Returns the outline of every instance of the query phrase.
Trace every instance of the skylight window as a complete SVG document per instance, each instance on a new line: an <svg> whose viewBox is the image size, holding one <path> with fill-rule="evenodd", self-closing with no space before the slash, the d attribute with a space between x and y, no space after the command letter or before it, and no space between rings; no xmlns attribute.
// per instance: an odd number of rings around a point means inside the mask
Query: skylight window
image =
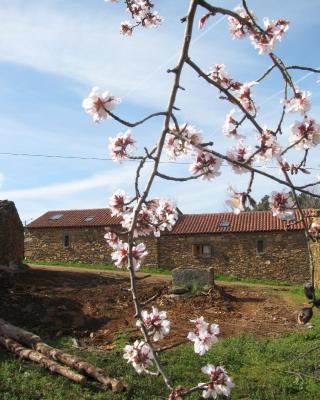
<svg viewBox="0 0 320 400"><path fill-rule="evenodd" d="M285 212L284 212L281 218L284 221L294 221L296 219L294 211L287 211Z"/></svg>
<svg viewBox="0 0 320 400"><path fill-rule="evenodd" d="M229 221L223 220L219 222L218 226L221 227L229 227L230 223Z"/></svg>
<svg viewBox="0 0 320 400"><path fill-rule="evenodd" d="M94 220L95 218L95 216L88 216L84 218L84 222L90 222Z"/></svg>
<svg viewBox="0 0 320 400"><path fill-rule="evenodd" d="M63 214L59 213L55 214L54 214L49 217L49 220L60 220L58 219L62 218Z"/></svg>

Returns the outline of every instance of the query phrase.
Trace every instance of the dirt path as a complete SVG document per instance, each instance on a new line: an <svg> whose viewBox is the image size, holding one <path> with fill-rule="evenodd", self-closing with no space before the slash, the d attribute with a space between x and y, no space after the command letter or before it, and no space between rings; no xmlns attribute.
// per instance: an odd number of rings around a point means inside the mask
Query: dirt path
<svg viewBox="0 0 320 400"><path fill-rule="evenodd" d="M33 266L28 273L21 275L16 282L14 287L0 291L0 317L44 335L72 335L87 344L106 349L112 347L112 342L121 331L133 340L139 336L133 317L133 307L129 290L129 277L127 272L117 271L103 271L79 268L38 266ZM299 307L279 295L279 287L226 282L219 282L219 289L212 293L201 293L196 296L174 296L169 293L172 277L165 275L151 275L139 272L137 277L145 279L138 280L138 289L141 300L144 301L160 291L162 293L152 305L167 311L171 323L171 332L166 344L173 343L185 338L192 325L189 320L202 315L209 321L220 324L222 336L229 336L244 332L253 332L262 336L274 335L299 329L296 322L296 317Z"/></svg>

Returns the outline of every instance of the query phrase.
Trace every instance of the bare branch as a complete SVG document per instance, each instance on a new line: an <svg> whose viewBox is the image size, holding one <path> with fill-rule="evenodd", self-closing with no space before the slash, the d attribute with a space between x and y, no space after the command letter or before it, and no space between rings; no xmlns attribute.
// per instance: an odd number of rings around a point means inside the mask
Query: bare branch
<svg viewBox="0 0 320 400"><path fill-rule="evenodd" d="M159 172L159 171L155 174L159 177L166 180L178 181L181 182L198 179L204 175L204 173L193 176L185 177L180 177L182 178L177 177L169 176Z"/></svg>
<svg viewBox="0 0 320 400"><path fill-rule="evenodd" d="M160 112L154 113L149 115L143 119L136 122L132 123L121 118L117 116L109 110L108 111L105 107L105 111L114 119L118 122L128 127L135 127L142 124L148 120L155 117L160 116L165 116L168 114L165 112Z"/></svg>

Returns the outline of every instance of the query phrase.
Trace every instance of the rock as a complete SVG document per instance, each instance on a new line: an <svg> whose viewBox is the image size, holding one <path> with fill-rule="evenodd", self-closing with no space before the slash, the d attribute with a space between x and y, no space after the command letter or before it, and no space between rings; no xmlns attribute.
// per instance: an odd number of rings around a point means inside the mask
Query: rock
<svg viewBox="0 0 320 400"><path fill-rule="evenodd" d="M193 284L199 287L208 286L214 286L214 270L211 266L210 268L187 267L185 268L177 268L172 270L172 277L173 287L176 288L182 287L192 288Z"/></svg>
<svg viewBox="0 0 320 400"><path fill-rule="evenodd" d="M6 200L0 200L0 265L5 266L13 270L22 266L24 254L24 229L15 206L13 202Z"/></svg>

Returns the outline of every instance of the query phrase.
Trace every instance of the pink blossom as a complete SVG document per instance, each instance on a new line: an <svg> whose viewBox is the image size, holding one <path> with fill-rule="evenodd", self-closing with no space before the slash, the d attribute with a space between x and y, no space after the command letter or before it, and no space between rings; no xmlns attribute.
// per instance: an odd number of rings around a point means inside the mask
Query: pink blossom
<svg viewBox="0 0 320 400"><path fill-rule="evenodd" d="M223 127L223 132L225 135L226 136L230 138L234 138L239 139L244 138L244 136L239 134L237 129L238 127L238 121L237 121L233 118L233 114L237 111L234 109L232 109L229 114L227 114L224 126Z"/></svg>
<svg viewBox="0 0 320 400"><path fill-rule="evenodd" d="M288 112L300 112L301 115L303 115L308 111L311 109L311 104L309 98L311 96L311 92L307 91L296 91L295 95L290 99L288 100L281 100L281 104L282 103L286 105L286 107L285 111Z"/></svg>
<svg viewBox="0 0 320 400"><path fill-rule="evenodd" d="M259 151L256 155L256 161L264 163L265 162L271 161L273 157L276 157L278 160L281 155L282 149L280 145L277 140L277 138L273 133L273 132L265 127L264 126L263 132L258 136L259 144Z"/></svg>
<svg viewBox="0 0 320 400"><path fill-rule="evenodd" d="M271 21L265 16L264 21L265 32L263 33L259 31L253 31L250 36L252 42L255 48L259 49L259 54L267 54L272 52L276 42L281 41L283 35L289 28L289 22L283 19L273 20Z"/></svg>
<svg viewBox="0 0 320 400"><path fill-rule="evenodd" d="M194 351L201 356L205 354L208 350L209 351L213 344L217 342L218 340L217 336L220 332L219 326L215 324L210 324L206 322L202 316L201 317L190 321L195 324L195 328L193 332L189 332L187 337L190 341L194 342Z"/></svg>
<svg viewBox="0 0 320 400"><path fill-rule="evenodd" d="M228 88L232 85L234 81L226 71L225 66L224 64L215 64L212 68L209 73L209 78L213 80L213 81L217 83L224 88Z"/></svg>
<svg viewBox="0 0 320 400"><path fill-rule="evenodd" d="M309 149L320 143L320 127L314 119L310 119L305 117L303 121L301 122L296 121L291 127L292 134L290 138L289 137L290 144L296 143L294 147L297 149Z"/></svg>
<svg viewBox="0 0 320 400"><path fill-rule="evenodd" d="M152 224L153 214L148 208L146 204L143 204L137 216L134 231L134 237L144 236L148 236L152 231L153 233L154 228ZM134 208L130 213L126 213L123 217L123 221L121 222L122 226L128 230L131 230L134 214Z"/></svg>
<svg viewBox="0 0 320 400"><path fill-rule="evenodd" d="M110 143L109 146L109 150L111 155L114 160L120 161L130 157L135 147L134 145L135 141L133 140L131 131L129 128L125 133L119 132L115 138L109 138Z"/></svg>
<svg viewBox="0 0 320 400"><path fill-rule="evenodd" d="M256 112L256 108L254 103L251 97L251 88L252 86L257 84L257 82L253 81L252 82L248 82L244 83L240 86L240 89L236 92L236 96L245 110L251 115L254 115Z"/></svg>
<svg viewBox="0 0 320 400"><path fill-rule="evenodd" d="M289 193L285 193L284 191L280 192L273 191L269 200L270 207L273 213L273 216L277 216L279 218L283 218L285 214L286 211L291 209L292 208L294 204L291 198L290 197Z"/></svg>
<svg viewBox="0 0 320 400"><path fill-rule="evenodd" d="M180 126L178 131L174 125L169 128L171 133L167 133L164 145L164 149L165 149L170 159L174 160L178 157L187 154L194 149L191 142L196 145L200 144L202 141L202 136L201 132L194 127L190 125L185 124L185 125ZM177 134L181 135L184 139L177 138L175 135Z"/></svg>
<svg viewBox="0 0 320 400"><path fill-rule="evenodd" d="M110 118L110 114L107 112L112 110L115 106L121 102L121 99L115 97L108 91L100 92L98 87L94 87L87 98L83 99L82 106L84 108L85 112L93 116L94 123L98 123L105 119Z"/></svg>
<svg viewBox="0 0 320 400"><path fill-rule="evenodd" d="M114 249L116 249L119 242L119 238L117 234L114 232L108 231L104 236L109 246L113 248Z"/></svg>
<svg viewBox="0 0 320 400"><path fill-rule="evenodd" d="M112 196L109 203L109 206L111 210L111 215L114 216L121 216L126 212L127 212L129 208L126 204L129 200L129 198L128 198L123 190L117 190Z"/></svg>
<svg viewBox="0 0 320 400"><path fill-rule="evenodd" d="M133 345L126 345L124 349L124 353L123 358L129 361L126 361L131 364L139 375L144 372L148 366L153 364L153 360L154 358L150 348L144 341L140 341L136 340Z"/></svg>
<svg viewBox="0 0 320 400"><path fill-rule="evenodd" d="M153 199L143 204L137 216L134 232L134 237L147 236L153 232L155 236L160 236L160 231L169 230L171 231L178 218L178 213L175 205L172 201L168 200ZM131 229L133 218L133 214L134 210L132 208L132 212L126 213L123 217L122 226L127 229Z"/></svg>
<svg viewBox="0 0 320 400"><path fill-rule="evenodd" d="M229 26L229 30L231 35L233 39L236 38L241 39L249 35L250 30L248 26L248 25L241 22L236 18L229 16L228 18ZM240 6L239 6L234 9L234 10L237 14L248 22L250 27L251 21L251 20L249 16L244 8Z"/></svg>
<svg viewBox="0 0 320 400"><path fill-rule="evenodd" d="M231 148L227 151L227 156L232 160L242 163L248 163L249 167L253 162L253 159L250 159L251 154L252 152L250 147L245 147L243 140L239 140L236 146ZM228 163L236 174L240 174L248 172L249 170L231 162L232 161L228 161Z"/></svg>
<svg viewBox="0 0 320 400"><path fill-rule="evenodd" d="M228 190L230 194L230 197L227 201L226 199L226 204L232 208L234 213L237 215L242 211L244 211L244 202L246 194L242 192L237 192L230 186L228 189Z"/></svg>
<svg viewBox="0 0 320 400"><path fill-rule="evenodd" d="M211 180L215 177L220 175L219 169L222 163L222 159L217 157L212 154L198 150L195 155L195 159L191 165L189 169L192 175L202 174L201 179L206 180Z"/></svg>
<svg viewBox="0 0 320 400"><path fill-rule="evenodd" d="M215 367L215 366L211 364L206 364L208 365L204 367L200 370L205 374L206 374L210 377L211 381L210 383L199 383L198 386L205 389L202 393L202 397L205 399L211 399L209 398L215 399L221 395L229 397L232 389L235 386L232 380L228 375L224 367L220 366Z"/></svg>
<svg viewBox="0 0 320 400"><path fill-rule="evenodd" d="M155 233L154 231L155 236L160 235L160 231L171 231L173 227L178 219L179 215L176 206L174 202L170 200L158 200L158 205L154 212L153 222L155 229Z"/></svg>
<svg viewBox="0 0 320 400"><path fill-rule="evenodd" d="M170 321L167 320L167 315L165 311L159 312L156 307L152 307L152 312L148 313L148 311L144 310L141 313L142 318L144 324L147 329L150 336L153 336L153 339L155 342L160 340L169 333L170 329ZM140 327L141 325L141 321L137 321L137 326Z"/></svg>
<svg viewBox="0 0 320 400"><path fill-rule="evenodd" d="M122 21L120 25L120 33L125 36L131 36L133 32L133 28L132 24L128 21Z"/></svg>
<svg viewBox="0 0 320 400"><path fill-rule="evenodd" d="M146 14L142 21L142 25L145 27L151 28L160 26L163 22L163 18L160 16L158 12L151 12Z"/></svg>
<svg viewBox="0 0 320 400"><path fill-rule="evenodd" d="M112 259L118 268L122 268L123 266L128 265L128 259L129 245L125 241L125 243L119 240L117 244L114 248L114 250L111 254ZM135 271L139 269L142 260L148 253L144 244L141 243L136 246L132 246L132 254L133 268Z"/></svg>
<svg viewBox="0 0 320 400"><path fill-rule="evenodd" d="M128 10L136 20L139 24L140 22L143 27L157 27L163 22L163 18L155 11L153 11L153 5L150 1L146 0L130 0L127 2L128 6Z"/></svg>

